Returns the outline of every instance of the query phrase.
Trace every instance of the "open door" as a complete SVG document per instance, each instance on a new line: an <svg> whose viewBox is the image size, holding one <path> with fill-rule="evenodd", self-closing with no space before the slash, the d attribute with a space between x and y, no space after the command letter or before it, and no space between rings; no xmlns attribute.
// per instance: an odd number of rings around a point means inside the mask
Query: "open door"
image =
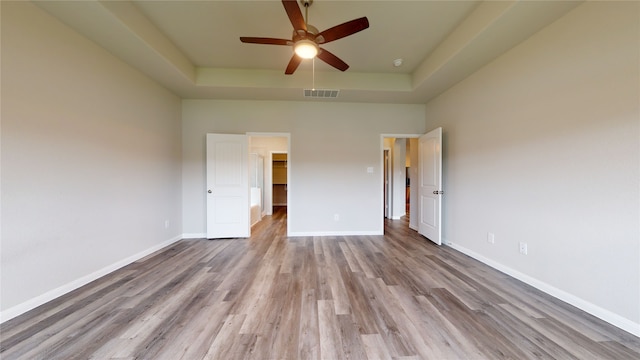
<svg viewBox="0 0 640 360"><path fill-rule="evenodd" d="M418 155L419 169L419 217L418 232L436 244L441 245L441 197L443 193L441 186L442 182L442 155L441 151L442 143L442 128L439 128L419 137L419 151Z"/></svg>
<svg viewBox="0 0 640 360"><path fill-rule="evenodd" d="M250 237L250 229L249 174L248 139L246 135L212 134L207 134L206 140L207 208L207 238L227 238Z"/></svg>

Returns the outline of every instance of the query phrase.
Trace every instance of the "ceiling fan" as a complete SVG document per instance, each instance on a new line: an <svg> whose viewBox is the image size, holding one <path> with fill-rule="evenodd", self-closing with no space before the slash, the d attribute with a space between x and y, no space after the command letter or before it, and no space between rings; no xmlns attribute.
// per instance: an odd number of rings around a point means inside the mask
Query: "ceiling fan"
<svg viewBox="0 0 640 360"><path fill-rule="evenodd" d="M283 5L294 30L291 40L284 39L257 37L239 37L243 43L249 43L273 45L284 45L293 47L294 53L285 71L287 75L293 74L304 58L309 59L316 57L316 56L328 64L339 70L344 71L348 69L349 65L332 53L320 47L320 45L348 36L368 28L369 24L367 17L363 17L349 21L320 32L314 26L307 24L308 13L308 9L314 0L299 0L305 9L305 15L304 19L296 0L282 0Z"/></svg>

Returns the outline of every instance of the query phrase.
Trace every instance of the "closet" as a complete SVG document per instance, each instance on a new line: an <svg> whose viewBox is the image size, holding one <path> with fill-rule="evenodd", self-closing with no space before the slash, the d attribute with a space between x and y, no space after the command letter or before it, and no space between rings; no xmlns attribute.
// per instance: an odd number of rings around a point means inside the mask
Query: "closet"
<svg viewBox="0 0 640 360"><path fill-rule="evenodd" d="M272 155L272 173L273 189L272 193L274 206L287 206L287 154L278 153Z"/></svg>

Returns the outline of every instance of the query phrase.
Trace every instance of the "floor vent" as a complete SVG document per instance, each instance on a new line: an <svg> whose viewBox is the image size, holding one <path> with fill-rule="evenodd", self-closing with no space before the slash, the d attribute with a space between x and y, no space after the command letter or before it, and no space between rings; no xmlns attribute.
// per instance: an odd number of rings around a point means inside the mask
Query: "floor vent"
<svg viewBox="0 0 640 360"><path fill-rule="evenodd" d="M337 98L338 94L339 94L339 90L333 89L304 89L303 91L304 93L304 97L319 98Z"/></svg>

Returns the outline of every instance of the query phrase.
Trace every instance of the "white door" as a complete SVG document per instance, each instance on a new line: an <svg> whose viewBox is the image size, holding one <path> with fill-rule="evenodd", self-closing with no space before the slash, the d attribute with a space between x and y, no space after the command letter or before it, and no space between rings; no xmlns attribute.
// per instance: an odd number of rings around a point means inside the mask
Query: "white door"
<svg viewBox="0 0 640 360"><path fill-rule="evenodd" d="M250 237L249 191L248 158L248 140L247 135L207 134L206 140L207 162L206 170L207 174L207 238L225 238Z"/></svg>
<svg viewBox="0 0 640 360"><path fill-rule="evenodd" d="M442 190L441 186L442 180L442 155L441 151L442 141L442 128L439 128L419 137L419 189L419 217L418 232L440 246L441 244L441 202Z"/></svg>

